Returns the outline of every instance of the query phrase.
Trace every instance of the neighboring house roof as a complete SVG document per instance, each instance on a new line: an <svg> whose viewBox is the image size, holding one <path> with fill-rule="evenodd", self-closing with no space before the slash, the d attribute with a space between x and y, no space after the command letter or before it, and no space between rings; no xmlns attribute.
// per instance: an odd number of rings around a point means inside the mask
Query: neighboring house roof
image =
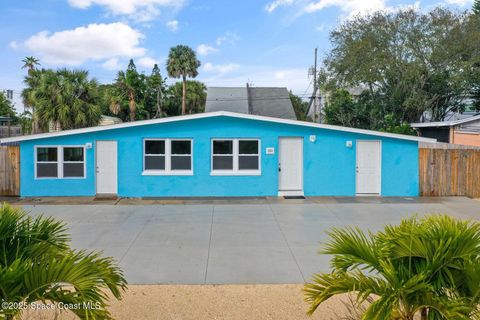
<svg viewBox="0 0 480 320"><path fill-rule="evenodd" d="M111 116L103 115L102 114L99 123L100 126L110 125L122 123L123 122L120 118Z"/></svg>
<svg viewBox="0 0 480 320"><path fill-rule="evenodd" d="M259 115L287 119L297 120L290 98L289 92L286 88L268 87L249 87L248 89L250 106L250 114Z"/></svg>
<svg viewBox="0 0 480 320"><path fill-rule="evenodd" d="M196 114L170 117L130 122L106 126L100 126L54 132L9 138L1 139L0 143L6 143L48 138L101 131L157 124L216 117L226 117L261 121L284 124L316 128L376 136L414 141L433 142L437 140L427 138L390 133L361 129L330 125L294 120L246 114L221 111L216 112L202 113Z"/></svg>
<svg viewBox="0 0 480 320"><path fill-rule="evenodd" d="M297 119L290 98L288 89L279 87L245 87L207 87L207 99L205 112L225 111L230 112L234 112L246 114L251 114L295 120Z"/></svg>
<svg viewBox="0 0 480 320"><path fill-rule="evenodd" d="M207 87L207 99L206 103L205 112L226 111L242 113L247 114L249 113L247 87Z"/></svg>
<svg viewBox="0 0 480 320"><path fill-rule="evenodd" d="M422 123L412 123L409 125L413 128L437 127L449 127L458 125L478 120L480 120L480 115L476 115L471 117L457 120L449 121L426 122Z"/></svg>

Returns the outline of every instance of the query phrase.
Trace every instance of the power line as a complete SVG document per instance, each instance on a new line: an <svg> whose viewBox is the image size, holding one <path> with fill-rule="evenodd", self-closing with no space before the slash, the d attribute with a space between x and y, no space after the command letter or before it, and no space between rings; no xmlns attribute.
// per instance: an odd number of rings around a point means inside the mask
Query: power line
<svg viewBox="0 0 480 320"><path fill-rule="evenodd" d="M312 79L306 89L302 95L298 95L299 97L302 96L306 97L307 96L307 92L312 84L313 80Z"/></svg>

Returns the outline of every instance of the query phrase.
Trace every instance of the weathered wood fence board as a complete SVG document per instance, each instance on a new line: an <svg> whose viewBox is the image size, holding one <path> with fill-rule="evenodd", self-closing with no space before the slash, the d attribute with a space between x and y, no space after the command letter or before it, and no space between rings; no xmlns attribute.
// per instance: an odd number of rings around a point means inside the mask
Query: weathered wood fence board
<svg viewBox="0 0 480 320"><path fill-rule="evenodd" d="M419 169L420 195L425 196L466 196L474 198L480 197L480 149L472 149L460 148L456 149L450 148L427 148L419 148Z"/></svg>
<svg viewBox="0 0 480 320"><path fill-rule="evenodd" d="M18 146L0 146L0 195L7 196L18 196L20 192L20 165L20 151Z"/></svg>

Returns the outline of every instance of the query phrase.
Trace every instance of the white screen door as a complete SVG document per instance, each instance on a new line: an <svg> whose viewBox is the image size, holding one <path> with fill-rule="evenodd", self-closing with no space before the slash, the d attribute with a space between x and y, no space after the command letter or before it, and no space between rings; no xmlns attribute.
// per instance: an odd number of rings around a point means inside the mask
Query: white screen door
<svg viewBox="0 0 480 320"><path fill-rule="evenodd" d="M96 163L96 180L97 194L117 194L117 141L97 141L96 148L97 148Z"/></svg>
<svg viewBox="0 0 480 320"><path fill-rule="evenodd" d="M356 152L356 194L372 194L379 195L381 191L381 145L380 141L357 141Z"/></svg>
<svg viewBox="0 0 480 320"><path fill-rule="evenodd" d="M286 137L279 139L279 195L303 195L303 137Z"/></svg>

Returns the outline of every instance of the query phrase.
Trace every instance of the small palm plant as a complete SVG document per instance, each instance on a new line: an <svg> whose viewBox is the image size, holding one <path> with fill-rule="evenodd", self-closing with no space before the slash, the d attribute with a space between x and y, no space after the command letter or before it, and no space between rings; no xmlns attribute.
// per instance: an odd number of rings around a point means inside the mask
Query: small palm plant
<svg viewBox="0 0 480 320"><path fill-rule="evenodd" d="M59 303L74 307L70 310L83 319L112 319L106 307L108 299L107 291L111 292L115 298L120 299L123 292L126 288L126 282L120 270L111 258L103 258L97 253L90 253L72 250L69 245L69 238L66 233L66 225L62 222L53 219L40 216L36 218L29 217L22 209L3 204L0 208L0 298L1 302L0 319L13 319L21 314L25 307L32 303L40 302Z"/></svg>
<svg viewBox="0 0 480 320"><path fill-rule="evenodd" d="M359 304L374 296L374 301L364 311L361 319L394 319L411 320L418 315L422 319L479 319L480 279L480 223L457 220L449 216L438 215L421 218L414 217L403 220L398 226L386 226L384 230L375 234L364 232L357 228L334 229L329 232L330 240L322 252L334 255L331 261L332 273L318 274L314 275L312 282L305 285L305 299L310 304L309 314L313 314L319 305L334 295L353 292L357 294Z"/></svg>

